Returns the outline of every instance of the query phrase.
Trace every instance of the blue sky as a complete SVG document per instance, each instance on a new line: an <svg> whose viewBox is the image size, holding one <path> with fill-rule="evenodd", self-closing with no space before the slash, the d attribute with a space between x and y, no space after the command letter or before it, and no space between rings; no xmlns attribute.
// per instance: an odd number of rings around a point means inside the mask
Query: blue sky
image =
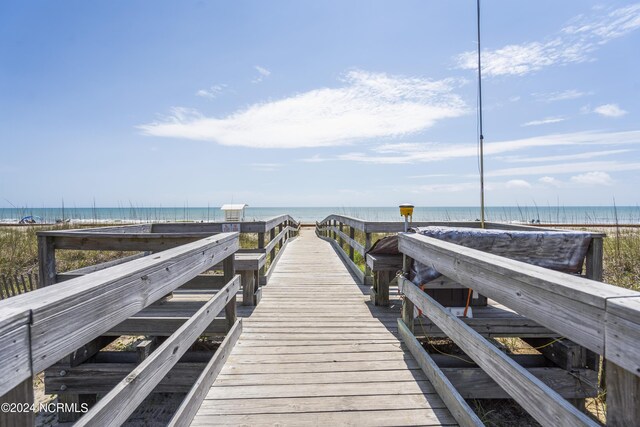
<svg viewBox="0 0 640 427"><path fill-rule="evenodd" d="M407 201L424 206L471 206L479 204L476 102L477 98L475 2L377 1L227 1L169 2L3 1L0 5L0 207L32 207L68 205L136 206L213 206L232 201L258 206L385 206ZM611 205L638 205L640 178L640 3L577 1L484 1L482 13L486 204L491 205Z"/></svg>

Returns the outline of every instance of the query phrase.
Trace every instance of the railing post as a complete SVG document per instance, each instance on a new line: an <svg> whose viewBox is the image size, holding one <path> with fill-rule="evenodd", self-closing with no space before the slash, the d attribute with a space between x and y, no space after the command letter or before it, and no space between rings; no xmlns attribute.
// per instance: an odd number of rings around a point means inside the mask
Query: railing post
<svg viewBox="0 0 640 427"><path fill-rule="evenodd" d="M0 403L4 406L5 404L32 405L34 402L33 377L29 377L4 395L0 397ZM16 411L12 412L8 410L2 410L0 413L0 426L7 427L14 427L31 426L35 425L35 412L30 410L20 412Z"/></svg>
<svg viewBox="0 0 640 427"><path fill-rule="evenodd" d="M606 375L607 413L606 426L626 426L637 425L640 418L640 405L638 405L638 396L640 396L640 378L633 372L628 371L608 360L605 361L607 376Z"/></svg>
<svg viewBox="0 0 640 427"><path fill-rule="evenodd" d="M414 325L415 321L414 312L414 303L405 295L402 301L402 317L403 321L409 330L414 334ZM408 256L403 254L403 269L404 275L408 281L409 275L409 270L410 260L411 260Z"/></svg>
<svg viewBox="0 0 640 427"><path fill-rule="evenodd" d="M270 262L274 262L273 261L275 257L276 251L275 245L274 245L270 252ZM270 243L274 240L275 236L275 227L271 229L269 233L270 239Z"/></svg>
<svg viewBox="0 0 640 427"><path fill-rule="evenodd" d="M227 321L228 329L229 330L232 328L237 318L236 311L236 296L234 295L229 301L225 307L225 317ZM232 280L235 274L235 257L233 253L223 261L223 275L225 283L227 283Z"/></svg>
<svg viewBox="0 0 640 427"><path fill-rule="evenodd" d="M259 232L258 235L258 249L264 249L265 247L265 233L263 232ZM264 266L260 268L259 273L259 277L261 277L265 276L265 266ZM258 287L260 285L259 281L258 283Z"/></svg>
<svg viewBox="0 0 640 427"><path fill-rule="evenodd" d="M39 282L38 289L56 283L56 268L55 249L54 238L50 236L45 236L37 235L38 245L39 269Z"/></svg>
<svg viewBox="0 0 640 427"><path fill-rule="evenodd" d="M366 253L370 250L372 245L371 240L372 240L371 235L372 234L366 231L365 232L365 245L364 250L365 254L362 256L366 257ZM367 277L372 277L372 272L370 267L368 266L366 262L365 263L365 283L367 279Z"/></svg>
<svg viewBox="0 0 640 427"><path fill-rule="evenodd" d="M337 236L334 226L335 228L337 224L337 221L335 220L331 220L332 228L332 236L333 240L336 240Z"/></svg>
<svg viewBox="0 0 640 427"><path fill-rule="evenodd" d="M344 239L343 239L342 235L340 235L339 240L339 244L342 249L344 243ZM340 222L338 224L340 232L343 232L343 224L344 223Z"/></svg>
<svg viewBox="0 0 640 427"><path fill-rule="evenodd" d="M586 266L586 277L592 280L602 281L603 277L603 241L602 237L592 237L587 253L585 262Z"/></svg>
<svg viewBox="0 0 640 427"><path fill-rule="evenodd" d="M355 230L351 225L349 228L349 237L353 240L355 240ZM349 248L349 257L353 262L354 260L354 247L350 245Z"/></svg>
<svg viewBox="0 0 640 427"><path fill-rule="evenodd" d="M282 237L278 243L277 245L278 249L281 249L283 245L284 237L283 235ZM283 223L280 223L278 226L278 235L282 232L283 228Z"/></svg>

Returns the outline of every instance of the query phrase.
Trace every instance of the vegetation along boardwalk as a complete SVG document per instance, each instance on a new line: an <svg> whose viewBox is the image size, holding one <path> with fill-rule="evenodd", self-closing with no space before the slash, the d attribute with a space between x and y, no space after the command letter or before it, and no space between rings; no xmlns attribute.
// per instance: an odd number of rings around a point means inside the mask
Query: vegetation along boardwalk
<svg viewBox="0 0 640 427"><path fill-rule="evenodd" d="M312 230L302 229L299 237L287 246L262 294L262 299L253 313L243 320L243 333L193 420L193 425L328 425L342 424L409 425L456 425L455 420L411 355L405 351L393 330L389 330L375 315L375 308L371 306L365 288L356 283L329 243L318 238Z"/></svg>

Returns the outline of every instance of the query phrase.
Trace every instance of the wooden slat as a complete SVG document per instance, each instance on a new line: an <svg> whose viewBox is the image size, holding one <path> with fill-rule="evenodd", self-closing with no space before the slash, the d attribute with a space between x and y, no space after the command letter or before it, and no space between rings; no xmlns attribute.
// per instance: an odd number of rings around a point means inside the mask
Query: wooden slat
<svg viewBox="0 0 640 427"><path fill-rule="evenodd" d="M605 301L610 298L637 296L633 291L554 271L420 235L400 234L399 239L399 247L402 252L423 263L430 265L443 274L502 304L599 354L604 352L604 329Z"/></svg>
<svg viewBox="0 0 640 427"><path fill-rule="evenodd" d="M433 360L416 339L412 332L407 328L402 319L398 319L398 327L403 341L417 361L422 370L426 375L459 424L464 427L471 426L485 426L482 422Z"/></svg>
<svg viewBox="0 0 640 427"><path fill-rule="evenodd" d="M486 372L530 414L539 422L544 425L586 425L595 426L599 425L578 410L549 387L536 378L493 345L487 341L416 286L410 283L404 285L403 292L414 304L418 308L428 315L454 342Z"/></svg>
<svg viewBox="0 0 640 427"><path fill-rule="evenodd" d="M235 276L225 287L208 302L188 321L170 337L153 353L110 392L105 396L88 412L84 415L76 425L81 426L97 425L106 426L117 426L121 425L161 380L171 368L184 354L207 326L236 294L240 286L240 276Z"/></svg>
<svg viewBox="0 0 640 427"><path fill-rule="evenodd" d="M136 254L113 260L74 270L71 270L64 273L65 274L73 275L70 277L75 277L86 274L101 270L110 267L134 260L145 256L144 252Z"/></svg>
<svg viewBox="0 0 640 427"><path fill-rule="evenodd" d="M212 358L196 381L194 385L177 410L169 423L169 427L180 426L188 426L192 420L205 397L208 391L220 372L228 356L242 332L242 319L238 319L235 323L217 350Z"/></svg>

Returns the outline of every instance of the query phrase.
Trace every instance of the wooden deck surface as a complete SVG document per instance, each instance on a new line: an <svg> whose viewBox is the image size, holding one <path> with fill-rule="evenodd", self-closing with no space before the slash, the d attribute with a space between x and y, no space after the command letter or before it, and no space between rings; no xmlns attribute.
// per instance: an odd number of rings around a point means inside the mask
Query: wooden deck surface
<svg viewBox="0 0 640 427"><path fill-rule="evenodd" d="M287 246L263 292L261 303L244 321L243 333L223 369L208 393L191 425L395 425L456 425L455 420L410 355L403 348L396 335L396 329L388 327L391 313L371 306L365 293L366 288L357 285L330 245L316 236L313 230L302 229L299 237Z"/></svg>

